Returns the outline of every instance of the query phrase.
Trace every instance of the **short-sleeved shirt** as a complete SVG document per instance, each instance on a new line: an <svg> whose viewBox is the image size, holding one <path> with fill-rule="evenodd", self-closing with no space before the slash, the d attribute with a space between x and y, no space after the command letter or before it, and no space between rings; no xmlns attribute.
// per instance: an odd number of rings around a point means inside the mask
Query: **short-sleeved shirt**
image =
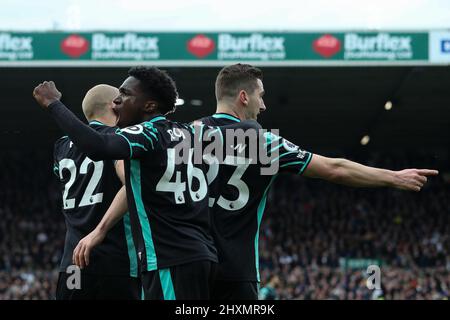
<svg viewBox="0 0 450 320"><path fill-rule="evenodd" d="M278 169L276 173L265 175L261 175L262 164L258 162L237 164L232 162L220 164L218 173L210 187L210 199L213 233L219 256L218 279L236 281L260 281L259 268L259 255L258 251L260 226L265 208L268 190L279 172L290 172L296 174L302 174L310 162L312 156L310 152L301 149L296 145L281 137L268 133L265 137L265 147L268 156L276 149L278 156L272 158L272 162L278 161ZM217 113L211 116L200 119L203 124L209 126L226 126L241 121L237 118L228 114Z"/></svg>

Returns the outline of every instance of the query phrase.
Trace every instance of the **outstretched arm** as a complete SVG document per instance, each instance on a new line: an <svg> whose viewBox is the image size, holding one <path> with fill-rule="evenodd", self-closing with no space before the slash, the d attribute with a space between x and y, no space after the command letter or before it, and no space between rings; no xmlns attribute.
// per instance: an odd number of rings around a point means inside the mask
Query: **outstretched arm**
<svg viewBox="0 0 450 320"><path fill-rule="evenodd" d="M54 83L52 81L42 83L33 90L33 95L38 103L51 114L62 131L66 133L76 146L88 155L92 160L113 159L123 159L130 156L130 149L126 140L122 137L112 134L102 134L92 129L81 121L59 100L62 95L56 88Z"/></svg>
<svg viewBox="0 0 450 320"><path fill-rule="evenodd" d="M394 171L366 166L346 159L338 158L329 158L314 154L309 164L304 173L305 177L320 178L332 182L349 186L358 187L391 187L405 190L416 191L420 191L423 186L427 181L427 176L434 176L438 174L438 170L420 169L407 169L399 171Z"/></svg>

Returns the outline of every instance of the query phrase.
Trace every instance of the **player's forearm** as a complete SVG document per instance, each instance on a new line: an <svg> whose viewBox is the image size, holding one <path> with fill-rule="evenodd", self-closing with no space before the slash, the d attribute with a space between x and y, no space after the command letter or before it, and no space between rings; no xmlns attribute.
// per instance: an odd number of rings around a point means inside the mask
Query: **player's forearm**
<svg viewBox="0 0 450 320"><path fill-rule="evenodd" d="M100 134L82 122L60 101L56 101L48 106L48 110L62 131L66 133L76 146L88 155L92 160L113 159L122 159L129 156L129 147L124 139L118 136L109 134Z"/></svg>
<svg viewBox="0 0 450 320"><path fill-rule="evenodd" d="M127 204L126 189L123 185L116 195L107 211L100 222L96 228L97 231L105 234L125 215L128 210Z"/></svg>
<svg viewBox="0 0 450 320"><path fill-rule="evenodd" d="M336 183L354 187L391 187L395 185L395 173L394 171L366 166L346 159L333 159L334 163L333 175L330 176L331 180Z"/></svg>

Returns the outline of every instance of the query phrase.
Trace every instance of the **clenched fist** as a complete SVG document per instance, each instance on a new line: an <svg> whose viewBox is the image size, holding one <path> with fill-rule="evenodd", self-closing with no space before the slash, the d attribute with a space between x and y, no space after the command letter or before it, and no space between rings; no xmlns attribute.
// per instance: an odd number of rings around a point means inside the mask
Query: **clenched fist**
<svg viewBox="0 0 450 320"><path fill-rule="evenodd" d="M33 94L33 95L36 100L43 108L47 108L50 104L61 99L62 95L57 89L53 81L44 81L44 82L40 84L34 89Z"/></svg>

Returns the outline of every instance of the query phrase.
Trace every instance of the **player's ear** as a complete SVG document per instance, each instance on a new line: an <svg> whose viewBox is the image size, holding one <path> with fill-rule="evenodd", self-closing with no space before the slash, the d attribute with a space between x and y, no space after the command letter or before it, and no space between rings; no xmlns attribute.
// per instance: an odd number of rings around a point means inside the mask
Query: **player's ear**
<svg viewBox="0 0 450 320"><path fill-rule="evenodd" d="M144 106L144 111L147 113L155 113L157 110L158 106L157 102L152 100L148 100Z"/></svg>
<svg viewBox="0 0 450 320"><path fill-rule="evenodd" d="M239 95L239 100L242 104L246 106L247 104L248 106L249 98L247 92L244 90L240 90Z"/></svg>

